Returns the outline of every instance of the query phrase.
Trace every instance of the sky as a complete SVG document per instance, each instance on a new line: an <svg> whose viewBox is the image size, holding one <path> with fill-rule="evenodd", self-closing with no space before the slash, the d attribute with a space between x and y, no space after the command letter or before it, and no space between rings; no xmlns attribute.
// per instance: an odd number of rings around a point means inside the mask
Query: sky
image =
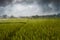
<svg viewBox="0 0 60 40"><path fill-rule="evenodd" d="M0 15L6 15L11 16L12 15L17 17L20 16L27 16L40 15L47 15L58 14L60 10L60 0L0 0Z"/></svg>

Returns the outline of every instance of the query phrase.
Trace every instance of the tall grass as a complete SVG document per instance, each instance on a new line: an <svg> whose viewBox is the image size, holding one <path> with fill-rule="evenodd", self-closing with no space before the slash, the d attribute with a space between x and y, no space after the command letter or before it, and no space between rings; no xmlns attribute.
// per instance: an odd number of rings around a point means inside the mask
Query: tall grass
<svg viewBox="0 0 60 40"><path fill-rule="evenodd" d="M44 18L40 19L21 19L17 18L19 19L4 19L6 20L1 19L0 22L0 40L60 40L60 19L51 19L53 18L49 19L42 19Z"/></svg>

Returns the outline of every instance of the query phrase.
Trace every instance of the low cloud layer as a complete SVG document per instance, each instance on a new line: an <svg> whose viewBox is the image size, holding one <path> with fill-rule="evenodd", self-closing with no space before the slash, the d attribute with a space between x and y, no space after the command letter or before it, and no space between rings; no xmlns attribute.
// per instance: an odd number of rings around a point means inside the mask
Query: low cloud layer
<svg viewBox="0 0 60 40"><path fill-rule="evenodd" d="M8 16L13 15L17 17L18 16L26 16L39 15L46 15L55 14L59 13L60 9L60 1L58 0L0 0L0 15L2 15L7 14Z"/></svg>

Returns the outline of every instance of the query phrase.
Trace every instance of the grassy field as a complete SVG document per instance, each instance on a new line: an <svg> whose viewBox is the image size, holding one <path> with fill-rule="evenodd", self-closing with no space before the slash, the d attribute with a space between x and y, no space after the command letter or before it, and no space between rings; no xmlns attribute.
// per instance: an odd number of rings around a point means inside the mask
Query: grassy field
<svg viewBox="0 0 60 40"><path fill-rule="evenodd" d="M60 40L60 19L58 18L52 18L48 19L44 18L43 20L43 18L39 19L18 19L20 18L15 19L11 18L13 19L0 19L0 40Z"/></svg>

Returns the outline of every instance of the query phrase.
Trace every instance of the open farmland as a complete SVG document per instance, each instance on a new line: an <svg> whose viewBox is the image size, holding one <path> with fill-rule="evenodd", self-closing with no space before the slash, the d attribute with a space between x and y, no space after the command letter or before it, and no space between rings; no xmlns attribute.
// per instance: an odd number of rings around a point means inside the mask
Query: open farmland
<svg viewBox="0 0 60 40"><path fill-rule="evenodd" d="M49 18L51 19L46 18L42 19L44 18L38 19L25 19L27 18L23 19L25 18L18 19L20 18L15 19L11 18L13 19L0 19L0 40L60 40L60 19L58 18Z"/></svg>

